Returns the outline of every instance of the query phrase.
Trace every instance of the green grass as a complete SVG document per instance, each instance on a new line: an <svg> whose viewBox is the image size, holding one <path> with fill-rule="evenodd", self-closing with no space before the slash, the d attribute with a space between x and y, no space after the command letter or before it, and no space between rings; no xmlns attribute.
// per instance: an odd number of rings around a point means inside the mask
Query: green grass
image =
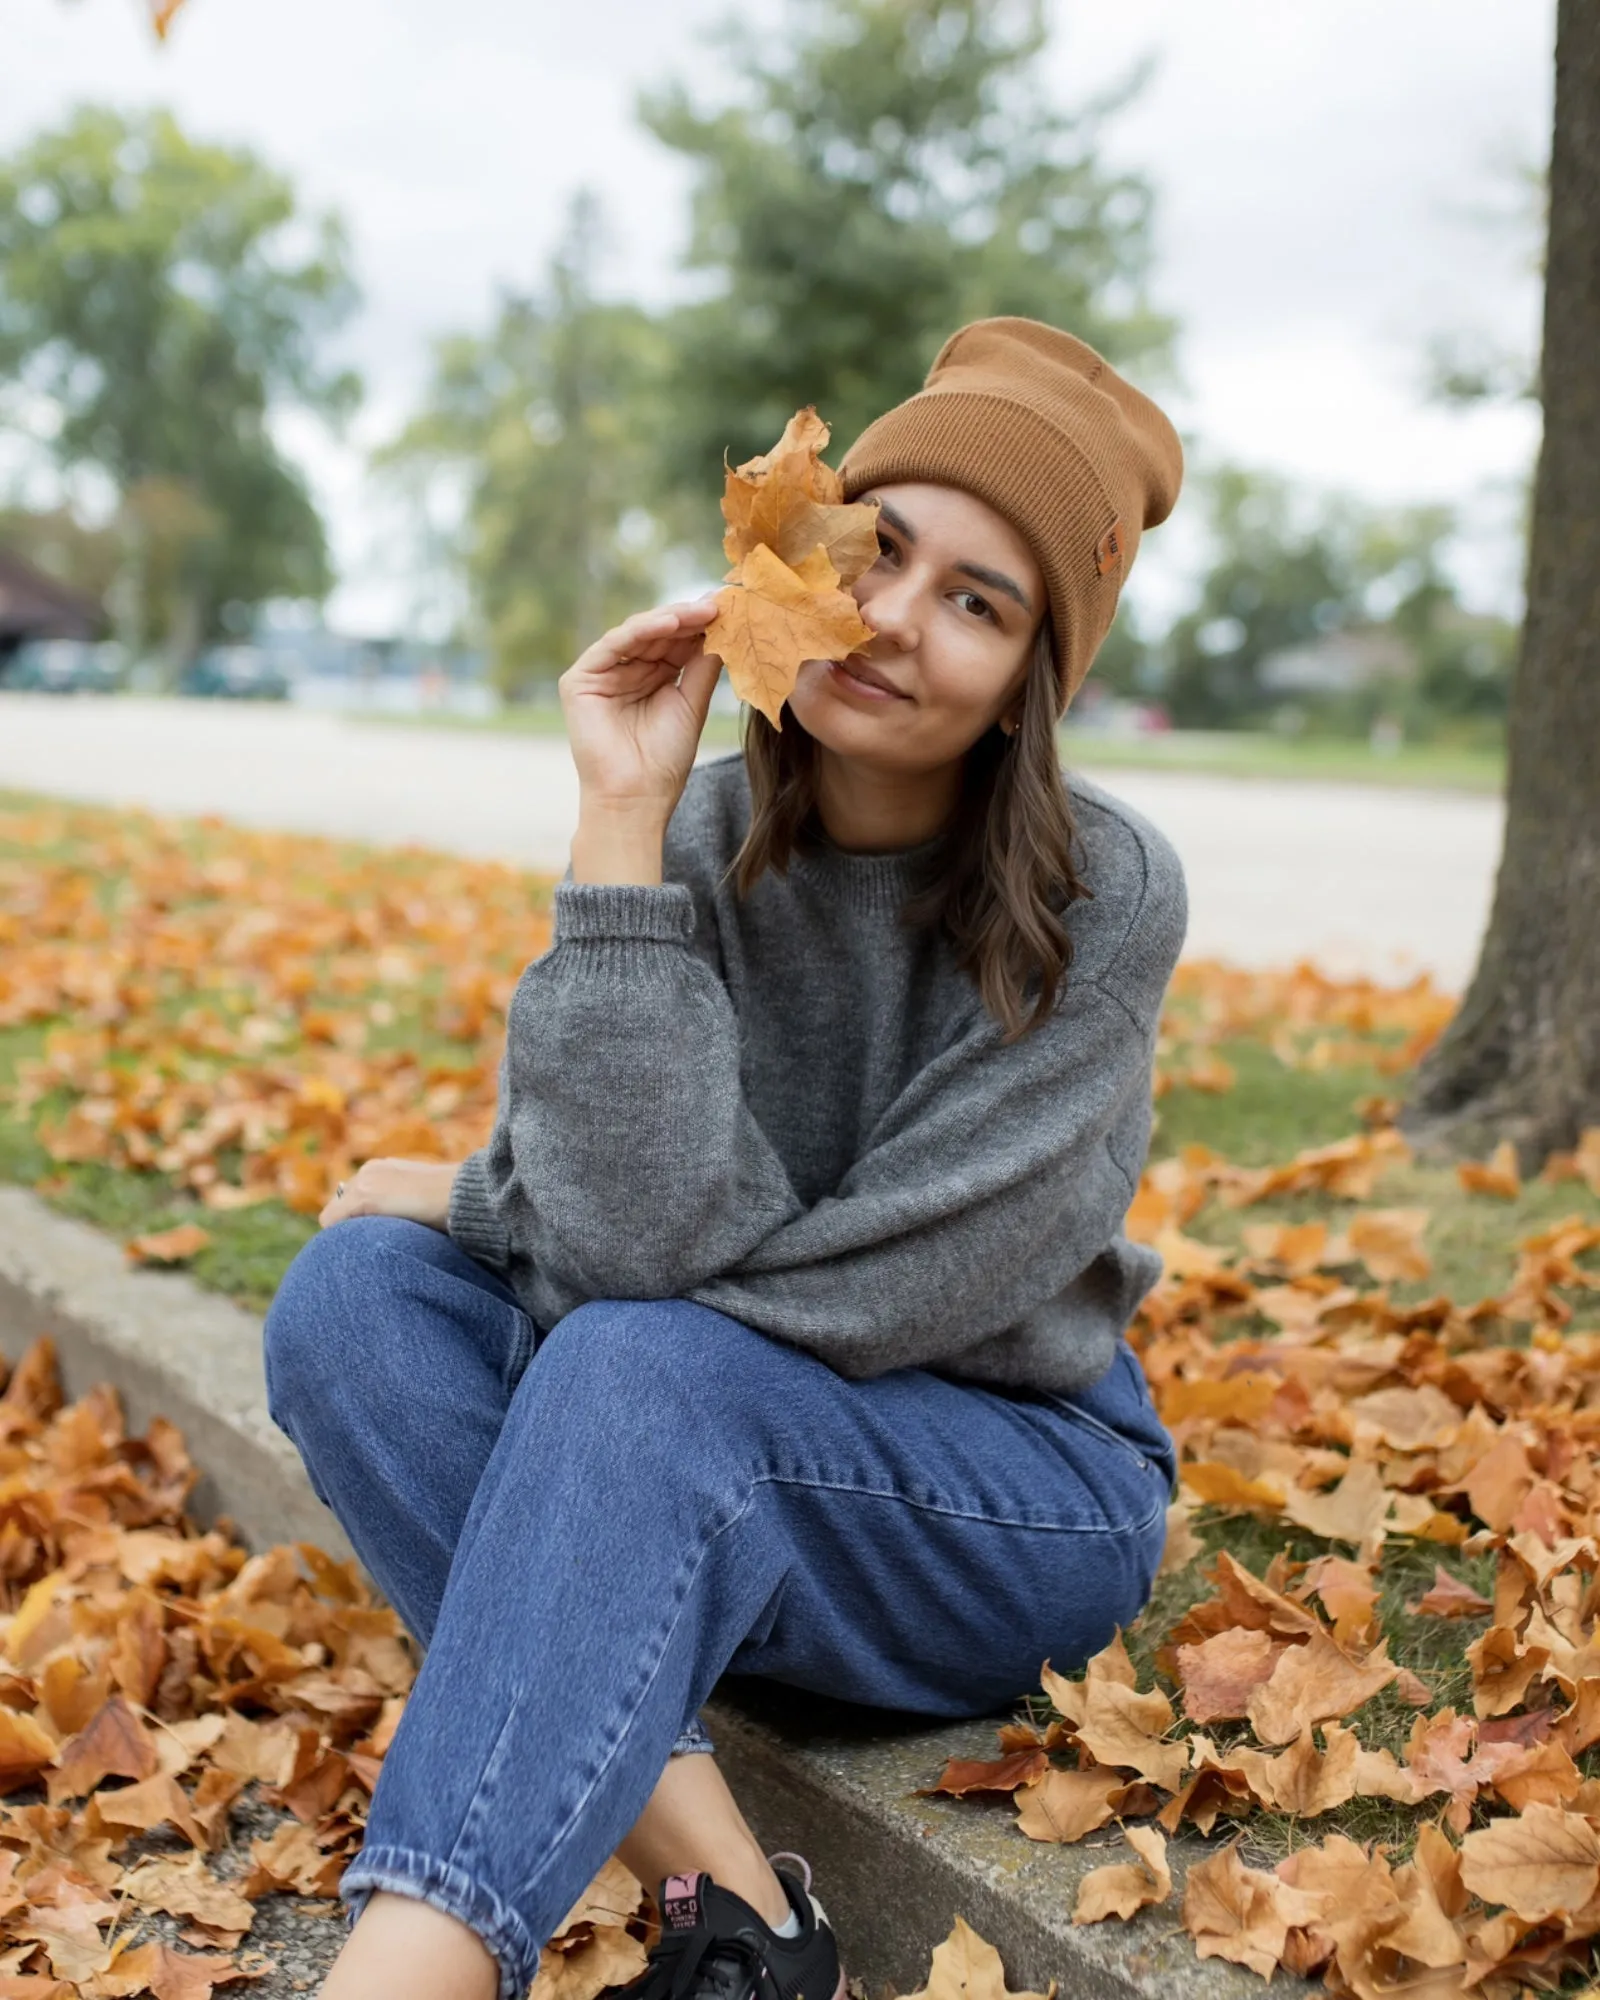
<svg viewBox="0 0 1600 2000"><path fill-rule="evenodd" d="M1497 794L1504 786L1504 757L1501 751L1441 744L1406 745L1392 754L1374 753L1363 740L1284 738L1256 732L1178 731L1158 736L1120 738L1077 729L1069 723L1062 729L1062 753L1068 763L1089 772L1125 769L1179 772L1244 779L1295 780ZM436 715L398 716L354 714L350 719L374 727L565 738L564 718L557 704L545 703L510 707L491 717ZM708 720L704 741L713 748L732 749L740 742L737 717L716 713Z"/></svg>
<svg viewBox="0 0 1600 2000"><path fill-rule="evenodd" d="M1407 744L1391 754L1376 753L1361 739L1286 738L1251 732L1174 731L1165 735L1119 739L1075 730L1068 724L1063 737L1067 762L1090 771L1122 769L1187 772L1232 778L1339 783L1497 794L1504 788L1504 752L1443 744Z"/></svg>
<svg viewBox="0 0 1600 2000"><path fill-rule="evenodd" d="M1232 1040L1219 1043L1215 1052L1235 1069L1236 1083L1229 1091L1214 1094L1180 1086L1158 1100L1152 1158L1176 1154L1191 1144L1201 1144L1241 1166L1263 1166L1288 1160L1302 1149L1343 1139L1359 1126L1353 1108L1365 1097L1391 1094L1395 1086L1374 1067L1332 1067L1316 1071L1288 1069L1260 1040Z"/></svg>

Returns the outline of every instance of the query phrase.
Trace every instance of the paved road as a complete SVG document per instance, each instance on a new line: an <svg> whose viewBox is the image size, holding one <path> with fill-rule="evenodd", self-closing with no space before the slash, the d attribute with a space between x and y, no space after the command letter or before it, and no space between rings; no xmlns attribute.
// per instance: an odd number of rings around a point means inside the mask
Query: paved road
<svg viewBox="0 0 1600 2000"><path fill-rule="evenodd" d="M175 812L219 812L244 823L398 843L413 842L547 868L563 868L578 796L565 744L539 738L377 726L289 707L0 694L0 786ZM1112 775L1110 785L1167 831L1186 862L1191 894L1190 952L1264 966L1309 956L1333 971L1400 977L1425 968L1454 989L1470 974L1488 905L1502 822L1498 802L1478 797L1316 784L1233 780L1174 773L1129 772Z"/></svg>

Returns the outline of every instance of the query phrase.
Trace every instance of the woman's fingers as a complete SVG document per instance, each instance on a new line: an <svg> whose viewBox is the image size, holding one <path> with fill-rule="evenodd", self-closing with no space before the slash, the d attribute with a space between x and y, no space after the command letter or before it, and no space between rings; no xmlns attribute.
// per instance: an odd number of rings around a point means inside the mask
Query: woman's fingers
<svg viewBox="0 0 1600 2000"><path fill-rule="evenodd" d="M626 662L672 661L675 670L683 664L682 658L673 659L674 652L687 654L686 642L699 637L717 613L715 601L709 598L688 603L666 606L628 618L588 648L575 664L574 674L607 673Z"/></svg>
<svg viewBox="0 0 1600 2000"><path fill-rule="evenodd" d="M712 695L722 670L722 661L717 656L708 654L701 645L684 665L679 683L681 691L689 701L703 726L708 713Z"/></svg>

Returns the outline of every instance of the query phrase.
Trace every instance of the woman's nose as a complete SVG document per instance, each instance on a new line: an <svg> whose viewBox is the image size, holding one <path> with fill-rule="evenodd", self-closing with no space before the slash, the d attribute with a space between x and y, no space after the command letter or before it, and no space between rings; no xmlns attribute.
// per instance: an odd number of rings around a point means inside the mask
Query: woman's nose
<svg viewBox="0 0 1600 2000"><path fill-rule="evenodd" d="M907 578L873 578L872 589L859 593L858 602L864 619L880 637L900 650L910 650L915 646L917 627L916 592Z"/></svg>

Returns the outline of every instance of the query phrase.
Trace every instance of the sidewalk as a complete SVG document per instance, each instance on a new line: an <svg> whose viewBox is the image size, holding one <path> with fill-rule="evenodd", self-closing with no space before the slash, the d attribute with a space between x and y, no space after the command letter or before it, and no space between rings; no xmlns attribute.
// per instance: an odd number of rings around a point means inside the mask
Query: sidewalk
<svg viewBox="0 0 1600 2000"><path fill-rule="evenodd" d="M219 813L242 823L395 844L413 843L560 872L564 868L579 795L565 742L533 737L381 726L280 705L90 697L64 699L0 693L0 786L175 813ZM1129 771L1115 775L1108 787L1155 821L1177 846L1188 874L1192 907L1188 954L1266 966L1311 957L1335 974L1401 979L1426 969L1452 991L1466 984L1486 917L1502 830L1499 801L1463 795Z"/></svg>

